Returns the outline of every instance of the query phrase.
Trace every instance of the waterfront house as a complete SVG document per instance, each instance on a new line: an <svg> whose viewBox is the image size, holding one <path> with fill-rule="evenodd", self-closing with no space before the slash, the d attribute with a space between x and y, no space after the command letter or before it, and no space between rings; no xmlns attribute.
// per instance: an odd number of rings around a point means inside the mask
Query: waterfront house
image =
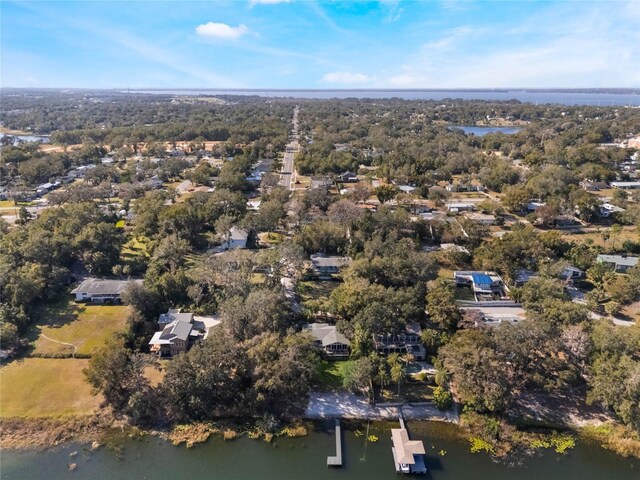
<svg viewBox="0 0 640 480"><path fill-rule="evenodd" d="M408 354L412 355L414 360L421 361L426 358L426 351L421 343L421 328L419 324L414 322L410 322L405 326L405 331L399 334L378 334L373 336L374 344L377 352L381 355L387 356L391 353Z"/></svg>
<svg viewBox="0 0 640 480"><path fill-rule="evenodd" d="M87 278L80 283L71 293L75 295L75 300L79 302L104 303L120 303L122 294L130 282L142 284L142 280L119 280L92 278Z"/></svg>
<svg viewBox="0 0 640 480"><path fill-rule="evenodd" d="M616 273L625 273L629 269L637 266L638 264L639 257L634 256L620 255L611 255L599 254L597 257L597 261L605 264L613 268Z"/></svg>
<svg viewBox="0 0 640 480"><path fill-rule="evenodd" d="M194 331L192 323L182 320L176 320L164 326L163 330L156 332L149 342L151 352L155 353L164 358L169 358L181 353L186 352L202 334L198 331Z"/></svg>
<svg viewBox="0 0 640 480"><path fill-rule="evenodd" d="M342 268L349 265L351 262L351 258L347 257L333 256L329 256L319 253L311 256L312 267L319 275L329 275L339 273Z"/></svg>
<svg viewBox="0 0 640 480"><path fill-rule="evenodd" d="M312 323L304 326L303 330L311 335L314 341L315 346L322 351L323 355L331 358L342 357L349 357L350 341L341 333L337 330L336 326L330 325L326 323Z"/></svg>
<svg viewBox="0 0 640 480"><path fill-rule="evenodd" d="M194 315L193 313L186 312L182 313L179 309L170 309L165 313L159 315L158 322L159 326L164 326L170 323L178 321L183 321L188 323L192 323Z"/></svg>

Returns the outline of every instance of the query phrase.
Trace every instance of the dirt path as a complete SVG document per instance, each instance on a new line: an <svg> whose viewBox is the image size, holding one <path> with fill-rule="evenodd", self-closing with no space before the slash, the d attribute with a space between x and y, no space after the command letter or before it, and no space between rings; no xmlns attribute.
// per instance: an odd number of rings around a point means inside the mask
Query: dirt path
<svg viewBox="0 0 640 480"><path fill-rule="evenodd" d="M41 331L40 336L50 341L67 346L71 346L73 349L72 357L75 357L76 351L77 353L77 347L74 345L70 343L59 341L49 337L43 333Z"/></svg>

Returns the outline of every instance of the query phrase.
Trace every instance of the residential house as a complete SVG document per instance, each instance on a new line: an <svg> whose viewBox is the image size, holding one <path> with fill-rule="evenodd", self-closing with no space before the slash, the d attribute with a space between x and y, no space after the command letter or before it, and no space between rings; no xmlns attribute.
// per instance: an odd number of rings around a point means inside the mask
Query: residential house
<svg viewBox="0 0 640 480"><path fill-rule="evenodd" d="M120 303L122 294L130 282L142 284L142 280L119 280L92 278L87 278L80 283L71 293L75 295L75 300L80 302L103 303Z"/></svg>
<svg viewBox="0 0 640 480"><path fill-rule="evenodd" d="M474 203L462 202L451 202L447 204L447 207L448 211L452 213L456 213L464 211L471 211L475 210L475 205Z"/></svg>
<svg viewBox="0 0 640 480"><path fill-rule="evenodd" d="M307 332L313 337L315 346L320 349L325 356L333 358L338 357L344 357L349 356L350 342L342 333L338 332L336 326L325 323L312 323L304 326L303 331Z"/></svg>
<svg viewBox="0 0 640 480"><path fill-rule="evenodd" d="M614 214L619 213L625 212L625 209L609 203L603 203L600 207L599 209L599 213L601 217L607 218Z"/></svg>
<svg viewBox="0 0 640 480"><path fill-rule="evenodd" d="M610 182L611 187L621 189L626 189L633 190L640 189L640 181L631 181L627 182L621 181L613 181L615 182Z"/></svg>
<svg viewBox="0 0 640 480"><path fill-rule="evenodd" d="M202 335L198 330L194 331L192 323L181 320L176 320L164 326L163 330L156 332L149 342L151 352L155 353L164 358L169 358L181 353L185 353Z"/></svg>
<svg viewBox="0 0 640 480"><path fill-rule="evenodd" d="M473 213L469 215L468 214L468 218L481 225L492 225L496 222L496 217L491 214Z"/></svg>
<svg viewBox="0 0 640 480"><path fill-rule="evenodd" d="M247 244L249 233L245 230L239 228L234 225L228 232L222 245L224 249L230 250L232 249L247 248Z"/></svg>
<svg viewBox="0 0 640 480"><path fill-rule="evenodd" d="M421 361L426 358L426 351L421 343L421 328L419 323L407 323L404 333L396 334L381 334L373 336L376 351L381 355L389 355L390 353L409 354L413 356L414 360Z"/></svg>
<svg viewBox="0 0 640 480"><path fill-rule="evenodd" d="M358 181L356 173L349 171L347 171L339 175L339 181L343 183L354 183Z"/></svg>
<svg viewBox="0 0 640 480"><path fill-rule="evenodd" d="M521 268L517 270L514 280L514 284L516 287L520 287L524 286L527 282L533 278L535 278L539 275L529 269Z"/></svg>
<svg viewBox="0 0 640 480"><path fill-rule="evenodd" d="M470 271L454 271L454 279L457 287L464 286L470 286L474 294L476 301L481 301L499 299L505 296L504 282L500 276L494 272Z"/></svg>
<svg viewBox="0 0 640 480"><path fill-rule="evenodd" d="M192 190L193 190L194 186L192 182L189 180L185 180L179 184L176 188L176 192L179 194L184 194Z"/></svg>
<svg viewBox="0 0 640 480"><path fill-rule="evenodd" d="M198 341L202 339L206 339L213 328L221 324L221 320L215 316L210 317L200 316L196 316L192 313L182 313L178 310L170 310L165 314L160 315L158 322L162 330L155 333L149 342L151 352L155 353L159 356L165 358L170 358L180 353L184 353L189 349Z"/></svg>
<svg viewBox="0 0 640 480"><path fill-rule="evenodd" d="M584 190L589 191L597 191L609 188L607 182L597 181L583 181L579 184Z"/></svg>
<svg viewBox="0 0 640 480"><path fill-rule="evenodd" d="M347 257L333 256L329 256L322 254L315 254L311 256L312 267L318 274L327 275L339 273L342 268L349 265L351 262L351 258Z"/></svg>
<svg viewBox="0 0 640 480"><path fill-rule="evenodd" d="M569 280L574 280L584 278L585 272L578 268L569 265L564 268L560 275L562 279Z"/></svg>
<svg viewBox="0 0 640 480"><path fill-rule="evenodd" d="M328 177L324 176L326 177L313 177L311 180L311 189L326 188L330 188L333 184L332 180Z"/></svg>
<svg viewBox="0 0 640 480"><path fill-rule="evenodd" d="M597 261L607 264L609 266L613 267L615 272L620 273L625 273L629 269L637 266L638 264L639 257L634 256L620 255L611 255L599 254L597 257Z"/></svg>
<svg viewBox="0 0 640 480"><path fill-rule="evenodd" d="M181 313L181 309L170 309L165 313L159 315L158 322L159 326L164 326L170 323L178 321L183 321L188 323L192 323L194 317L193 313Z"/></svg>

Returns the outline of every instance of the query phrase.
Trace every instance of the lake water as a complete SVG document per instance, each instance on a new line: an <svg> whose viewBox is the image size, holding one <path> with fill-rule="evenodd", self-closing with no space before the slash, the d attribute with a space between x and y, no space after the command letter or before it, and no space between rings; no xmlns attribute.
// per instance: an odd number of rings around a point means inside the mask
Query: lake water
<svg viewBox="0 0 640 480"><path fill-rule="evenodd" d="M457 128L463 130L465 134L472 134L476 136L483 136L490 133L501 132L505 134L511 134L519 132L522 129L518 127L511 127L489 126L473 126L451 125L450 128Z"/></svg>
<svg viewBox="0 0 640 480"><path fill-rule="evenodd" d="M0 139L6 136L10 136L15 138L14 144L18 144L20 141L25 142L36 142L49 143L51 139L47 136L21 135L14 135L10 134L0 133Z"/></svg>
<svg viewBox="0 0 640 480"><path fill-rule="evenodd" d="M72 478L98 480L170 479L205 480L330 480L334 479L367 480L398 479L392 459L389 425L378 425L369 432L380 437L377 443L366 442L365 435L357 438L352 431L343 431L344 467L340 469L327 469L326 457L336 451L331 421L320 425L309 436L301 438L279 438L270 443L244 438L228 441L216 438L190 449L177 447L153 437L125 442L120 454L104 447L93 453L74 444L46 452L27 452L3 451L1 455L2 480L40 479L53 480ZM582 443L564 455L549 451L533 458L525 458L518 467L495 463L486 454L469 454L467 442L457 437L457 426L425 422L409 422L411 438L423 440L427 451L428 478L436 480L555 480L638 480L640 476L640 460L625 459L594 445ZM71 473L68 469L68 463L77 463L77 469ZM75 451L79 452L73 458L68 455ZM442 449L447 453L443 456L439 454Z"/></svg>
<svg viewBox="0 0 640 480"><path fill-rule="evenodd" d="M410 100L438 100L451 99L474 100L518 100L522 102L541 104L583 105L600 106L640 106L640 93L603 93L599 92L581 93L563 91L514 89L492 90L303 90L285 90L263 89L233 90L213 89L191 90L169 89L159 90L131 90L131 92L174 95L256 95L266 97L276 97L320 99L368 98L378 99L395 97Z"/></svg>

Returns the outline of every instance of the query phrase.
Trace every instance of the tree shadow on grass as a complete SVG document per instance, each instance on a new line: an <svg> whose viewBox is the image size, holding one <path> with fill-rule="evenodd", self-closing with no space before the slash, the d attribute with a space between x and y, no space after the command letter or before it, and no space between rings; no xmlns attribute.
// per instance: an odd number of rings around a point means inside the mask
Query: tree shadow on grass
<svg viewBox="0 0 640 480"><path fill-rule="evenodd" d="M28 345L23 354L27 356L34 354L35 349L35 344L42 334L42 328L45 327L56 329L72 323L78 319L81 314L87 309L84 305L75 303L66 298L55 302L38 305L35 310L32 317L34 321L30 326L25 336L28 341Z"/></svg>

